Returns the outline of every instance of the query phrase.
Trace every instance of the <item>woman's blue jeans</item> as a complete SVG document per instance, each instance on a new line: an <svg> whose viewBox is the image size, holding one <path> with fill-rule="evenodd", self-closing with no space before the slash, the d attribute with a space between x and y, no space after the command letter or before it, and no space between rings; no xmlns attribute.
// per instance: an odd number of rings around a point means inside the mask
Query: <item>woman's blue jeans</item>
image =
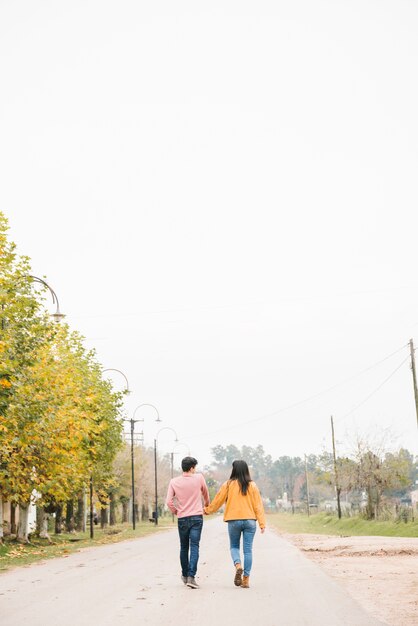
<svg viewBox="0 0 418 626"><path fill-rule="evenodd" d="M194 516L189 516L178 519L178 529L180 540L180 558L182 573L183 577L195 577L197 571L197 567L199 556L199 547L203 523L203 515L196 515Z"/></svg>
<svg viewBox="0 0 418 626"><path fill-rule="evenodd" d="M234 564L242 562L240 555L240 540L242 535L243 539L244 567L244 575L249 577L252 566L252 545L256 530L256 520L247 519L245 520L238 520L228 521L228 529L230 544L230 551Z"/></svg>

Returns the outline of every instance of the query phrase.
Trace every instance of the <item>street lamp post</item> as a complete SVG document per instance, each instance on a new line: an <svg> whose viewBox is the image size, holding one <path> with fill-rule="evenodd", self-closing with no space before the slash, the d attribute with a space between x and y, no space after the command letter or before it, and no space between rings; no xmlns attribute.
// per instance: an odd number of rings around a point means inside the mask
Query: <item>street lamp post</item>
<svg viewBox="0 0 418 626"><path fill-rule="evenodd" d="M174 454L178 454L178 452L176 452L176 448L180 445L184 446L186 447L188 456L191 456L191 454L189 446L184 442L178 441L175 445L171 453L170 452L171 470L171 478L173 478L174 474ZM173 522L174 520L174 514L173 516Z"/></svg>
<svg viewBox="0 0 418 626"><path fill-rule="evenodd" d="M94 517L93 494L93 472L91 472L90 481L90 538L93 539L94 537L94 527L93 523ZM124 377L126 385L126 393L130 393L128 380L125 374L121 370L113 368L107 368L102 370L102 374L109 371L114 371L120 373Z"/></svg>
<svg viewBox="0 0 418 626"><path fill-rule="evenodd" d="M133 530L135 530L136 526L135 496L134 459L134 433L135 423L140 422L144 422L144 418L140 419L134 419L136 414L137 410L145 406L149 406L156 410L157 415L156 422L161 422L158 410L154 405L147 403L143 403L135 408L132 418L129 420L123 420L125 421L129 421L131 426L131 477L132 499L132 520ZM139 434L143 435L143 431Z"/></svg>
<svg viewBox="0 0 418 626"><path fill-rule="evenodd" d="M187 452L188 456L192 456L191 455L190 447L186 443L182 441L178 441L175 445L173 449L173 453L177 453L176 450L177 447L181 445L182 446L184 446L187 450Z"/></svg>
<svg viewBox="0 0 418 626"><path fill-rule="evenodd" d="M134 433L135 423L140 420L130 419L132 420L125 420L130 422L131 426L131 480L132 502L132 525L134 531L136 527L136 522L135 499L135 492L134 469ZM143 435L143 430L140 434L140 436Z"/></svg>
<svg viewBox="0 0 418 626"><path fill-rule="evenodd" d="M170 427L162 427L157 433L154 440L154 465L155 487L155 525L158 525L158 489L157 466L157 443L159 434L164 430L169 430L173 432L175 436L175 441L177 444L178 440L176 431Z"/></svg>
<svg viewBox="0 0 418 626"><path fill-rule="evenodd" d="M188 451L188 455L190 456L190 449L188 445L186 443L182 442L177 442L174 447L170 454L171 474L171 480L174 476L174 456L177 452L175 451L177 446L182 445L186 447ZM172 520L174 523L174 515L172 512Z"/></svg>

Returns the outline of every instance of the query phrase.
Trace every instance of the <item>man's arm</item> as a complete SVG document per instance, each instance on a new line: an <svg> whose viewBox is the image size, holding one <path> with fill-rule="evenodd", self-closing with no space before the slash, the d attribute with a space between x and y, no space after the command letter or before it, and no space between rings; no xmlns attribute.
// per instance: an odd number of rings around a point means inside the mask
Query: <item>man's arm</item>
<svg viewBox="0 0 418 626"><path fill-rule="evenodd" d="M207 506L209 506L210 502L209 493L207 485L204 477L201 474L202 480L201 489L204 501L204 505Z"/></svg>
<svg viewBox="0 0 418 626"><path fill-rule="evenodd" d="M177 515L177 510L174 504L173 499L175 495L175 491L173 487L172 482L170 481L167 494L166 500L166 504L171 511L174 515Z"/></svg>

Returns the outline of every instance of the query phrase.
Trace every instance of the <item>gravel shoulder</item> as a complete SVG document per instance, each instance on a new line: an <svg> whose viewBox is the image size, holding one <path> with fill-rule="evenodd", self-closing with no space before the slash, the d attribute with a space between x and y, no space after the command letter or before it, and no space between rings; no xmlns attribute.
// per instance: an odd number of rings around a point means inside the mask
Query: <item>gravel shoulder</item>
<svg viewBox="0 0 418 626"><path fill-rule="evenodd" d="M418 538L379 537L373 536L349 536L339 537L323 535L280 533L282 537L292 543L306 556L321 567L325 572L346 589L349 593L367 612L390 626L416 626L418 622Z"/></svg>

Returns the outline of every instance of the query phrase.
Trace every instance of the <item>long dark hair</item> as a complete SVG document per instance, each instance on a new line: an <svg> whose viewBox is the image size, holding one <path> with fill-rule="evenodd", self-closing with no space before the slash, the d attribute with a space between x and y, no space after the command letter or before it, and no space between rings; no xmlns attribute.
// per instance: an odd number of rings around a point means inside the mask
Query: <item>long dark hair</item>
<svg viewBox="0 0 418 626"><path fill-rule="evenodd" d="M248 490L249 484L252 481L247 463L242 460L235 460L232 464L232 471L230 476L230 480L236 480L239 482L241 493L246 496Z"/></svg>

